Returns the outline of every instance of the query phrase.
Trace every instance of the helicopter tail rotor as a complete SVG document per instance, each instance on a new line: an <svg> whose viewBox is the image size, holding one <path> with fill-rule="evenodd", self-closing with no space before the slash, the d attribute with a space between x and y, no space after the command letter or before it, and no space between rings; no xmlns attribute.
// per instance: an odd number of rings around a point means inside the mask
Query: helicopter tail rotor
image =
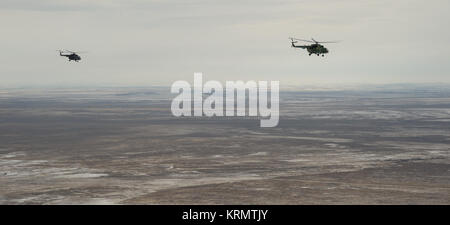
<svg viewBox="0 0 450 225"><path fill-rule="evenodd" d="M294 41L295 38L289 37L289 38L291 41L291 47L295 47L295 45L293 45L299 41Z"/></svg>

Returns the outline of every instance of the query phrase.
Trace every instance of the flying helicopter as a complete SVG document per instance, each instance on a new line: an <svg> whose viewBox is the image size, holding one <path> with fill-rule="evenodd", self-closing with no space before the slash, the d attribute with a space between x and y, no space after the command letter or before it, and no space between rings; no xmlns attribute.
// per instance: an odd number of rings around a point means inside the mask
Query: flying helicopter
<svg viewBox="0 0 450 225"><path fill-rule="evenodd" d="M60 56L67 57L70 61L74 60L73 61L77 62L82 59L81 58L78 54L85 53L83 52L75 52L67 50L56 50L59 51L60 55Z"/></svg>
<svg viewBox="0 0 450 225"><path fill-rule="evenodd" d="M317 56L322 55L323 58L325 54L329 53L328 49L321 45L323 43L336 43L339 41L333 41L321 42L317 41L312 38L310 39L312 40L299 39L290 37L289 39L291 40L291 46L295 48L299 48L306 49L308 52L310 57L312 54L316 54ZM298 41L308 42L313 44L307 45L295 45Z"/></svg>

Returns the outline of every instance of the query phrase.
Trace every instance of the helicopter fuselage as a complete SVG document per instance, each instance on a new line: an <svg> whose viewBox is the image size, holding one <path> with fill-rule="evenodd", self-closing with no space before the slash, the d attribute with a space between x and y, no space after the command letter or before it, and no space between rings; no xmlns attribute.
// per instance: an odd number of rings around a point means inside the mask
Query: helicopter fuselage
<svg viewBox="0 0 450 225"><path fill-rule="evenodd" d="M329 52L327 48L326 49L323 45L317 44L313 44L311 45L306 48L309 54L309 55L314 54L320 55L320 54L324 55L322 54L327 54Z"/></svg>
<svg viewBox="0 0 450 225"><path fill-rule="evenodd" d="M309 55L315 54L319 56L320 55L325 56L323 55L329 53L328 49L324 47L324 46L320 44L302 45L294 45L294 43L292 43L292 47L296 48L300 48L305 49L308 51Z"/></svg>
<svg viewBox="0 0 450 225"><path fill-rule="evenodd" d="M292 47L296 48L300 48L305 49L308 51L309 55L315 54L318 56L322 55L323 56L328 53L329 53L328 49L321 44L324 43L337 43L337 41L329 41L323 42L317 41L312 38L310 39L312 40L300 39L290 37ZM312 43L308 45L294 45L299 41L305 42Z"/></svg>
<svg viewBox="0 0 450 225"><path fill-rule="evenodd" d="M81 60L81 57L78 55L74 53L68 54L64 54L60 53L60 56L63 56L68 58L70 62L71 61L77 61Z"/></svg>

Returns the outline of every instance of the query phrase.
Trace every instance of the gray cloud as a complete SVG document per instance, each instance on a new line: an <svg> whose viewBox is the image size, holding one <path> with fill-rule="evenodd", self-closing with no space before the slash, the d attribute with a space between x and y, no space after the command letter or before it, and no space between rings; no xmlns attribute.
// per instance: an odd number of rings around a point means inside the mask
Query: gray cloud
<svg viewBox="0 0 450 225"><path fill-rule="evenodd" d="M116 85L169 84L178 79L191 79L194 71L204 72L207 79L225 80L230 79L280 80L281 84L334 83L450 82L448 74L450 69L446 61L450 52L450 32L443 28L448 27L450 2L441 0L426 3L417 0L409 1L323 1L183 1L105 0L101 1L75 0L64 1L52 0L35 1L27 0L15 1L5 0L0 2L0 25L3 30L0 39L0 61L4 62L0 70L1 85L31 84L42 85ZM319 40L345 40L341 43L327 45L331 52L326 58L310 57L303 51L291 49L287 37L292 35L307 38L313 37ZM61 48L89 51L78 64L68 63L54 51Z"/></svg>
<svg viewBox="0 0 450 225"><path fill-rule="evenodd" d="M5 10L17 10L40 11L74 11L93 10L101 8L101 4L96 3L96 1L67 0L63 1L59 0L41 0L37 1L29 0L2 0L0 3L0 9L4 11Z"/></svg>

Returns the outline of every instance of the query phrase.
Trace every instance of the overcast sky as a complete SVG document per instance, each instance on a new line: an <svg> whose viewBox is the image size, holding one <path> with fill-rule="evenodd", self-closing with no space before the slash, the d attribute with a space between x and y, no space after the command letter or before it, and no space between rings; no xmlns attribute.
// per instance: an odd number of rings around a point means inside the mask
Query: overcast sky
<svg viewBox="0 0 450 225"><path fill-rule="evenodd" d="M85 85L89 86L102 85L124 86L131 85L169 85L178 80L193 80L193 72L203 72L206 80L279 80L281 85L364 83L450 83L450 0L420 0L310 0L306 1L232 0L96 0L0 0L0 86L35 85L55 85L64 86ZM322 40L342 40L342 43L325 45L331 51L326 57L308 56L305 50L290 48L289 36ZM58 56L57 49L65 49L89 52L82 55L83 61L76 63Z"/></svg>

